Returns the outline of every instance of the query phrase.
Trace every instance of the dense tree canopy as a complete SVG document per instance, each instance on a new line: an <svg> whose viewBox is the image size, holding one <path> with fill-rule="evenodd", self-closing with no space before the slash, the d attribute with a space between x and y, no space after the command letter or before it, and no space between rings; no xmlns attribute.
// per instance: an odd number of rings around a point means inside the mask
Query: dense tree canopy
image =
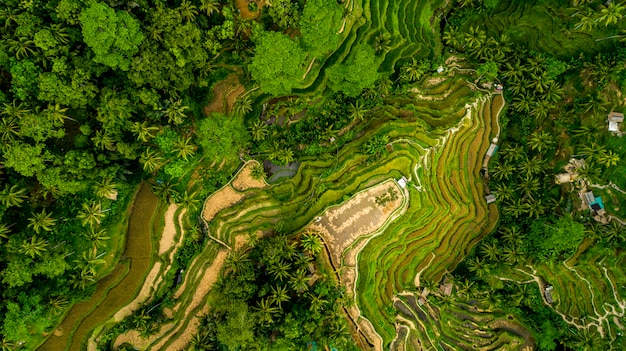
<svg viewBox="0 0 626 351"><path fill-rule="evenodd" d="M250 71L254 79L261 85L261 89L265 92L275 96L286 95L290 93L292 88L301 80L304 72L303 64L306 54L300 47L297 42L291 39L286 34L275 32L264 32L256 41L255 55L250 66Z"/></svg>
<svg viewBox="0 0 626 351"><path fill-rule="evenodd" d="M374 50L367 43L362 43L353 47L352 51L344 63L338 64L329 68L327 72L330 88L336 91L340 91L344 93L348 96L355 97L364 89L372 86L379 76L377 70L380 63L376 58Z"/></svg>
<svg viewBox="0 0 626 351"><path fill-rule="evenodd" d="M300 22L300 28L302 35L302 42L307 51L316 57L327 54L336 47L340 37L339 30L341 26L342 8L335 0L308 0L305 4L302 16Z"/></svg>
<svg viewBox="0 0 626 351"><path fill-rule="evenodd" d="M112 68L118 68L124 71L129 71L132 57L138 52L138 47L144 39L144 35L140 30L140 26L139 22L126 12L120 11L116 11L104 3L94 2L81 13L79 17L82 27L83 36L86 44L89 45L95 54L94 61L104 64ZM50 40L49 43L43 45L50 46Z"/></svg>

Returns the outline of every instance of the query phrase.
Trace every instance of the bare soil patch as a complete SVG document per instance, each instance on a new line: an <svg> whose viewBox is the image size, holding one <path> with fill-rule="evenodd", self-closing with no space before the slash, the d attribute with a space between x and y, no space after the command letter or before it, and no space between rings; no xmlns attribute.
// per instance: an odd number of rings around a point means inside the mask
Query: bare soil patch
<svg viewBox="0 0 626 351"><path fill-rule="evenodd" d="M239 201L243 199L244 195L235 191L229 184L210 196L205 202L204 207L202 213L202 217L207 221L211 221L218 212L231 206Z"/></svg>
<svg viewBox="0 0 626 351"><path fill-rule="evenodd" d="M255 19L259 17L262 9L266 4L265 0L236 0L235 4L240 13L240 14L243 19ZM257 11L253 12L248 9L248 3L255 2L258 7Z"/></svg>
<svg viewBox="0 0 626 351"><path fill-rule="evenodd" d="M173 203L168 207L168 208L165 214L164 227L159 244L159 251L158 255L160 256L168 251L176 244L175 239L176 233L175 220L174 216L179 206Z"/></svg>
<svg viewBox="0 0 626 351"><path fill-rule="evenodd" d="M320 232L328 245L333 262L338 266L341 262L341 257L344 250L360 237L374 232L382 226L392 214L402 203L402 189L392 180L381 183L359 193L339 206L330 208L313 223L308 226L309 229ZM392 200L388 195L390 191L396 195ZM388 201L382 201L385 197Z"/></svg>
<svg viewBox="0 0 626 351"><path fill-rule="evenodd" d="M244 166L236 177L232 182L233 188L239 191L243 191L252 188L263 188L268 184L262 179L256 179L252 177L252 170L256 167L262 167L257 161L250 161Z"/></svg>
<svg viewBox="0 0 626 351"><path fill-rule="evenodd" d="M231 111L235 98L245 91L245 89L240 83L236 74L231 74L224 80L216 84L212 90L213 98L209 104L204 107L205 116L215 112L220 113L225 113Z"/></svg>

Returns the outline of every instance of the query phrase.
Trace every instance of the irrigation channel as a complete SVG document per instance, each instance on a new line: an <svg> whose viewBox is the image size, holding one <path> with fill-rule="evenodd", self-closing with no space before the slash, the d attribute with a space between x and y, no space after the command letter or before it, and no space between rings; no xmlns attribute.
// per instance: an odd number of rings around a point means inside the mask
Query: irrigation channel
<svg viewBox="0 0 626 351"><path fill-rule="evenodd" d="M149 186L145 183L141 183L131 209L128 226L128 233L122 259L111 272L97 283L96 291L90 299L74 305L55 332L37 349L41 351L81 350L81 346L90 333L99 323L110 318L113 314L132 300L143 283L143 277L150 267L152 250L151 225L159 200L152 193Z"/></svg>

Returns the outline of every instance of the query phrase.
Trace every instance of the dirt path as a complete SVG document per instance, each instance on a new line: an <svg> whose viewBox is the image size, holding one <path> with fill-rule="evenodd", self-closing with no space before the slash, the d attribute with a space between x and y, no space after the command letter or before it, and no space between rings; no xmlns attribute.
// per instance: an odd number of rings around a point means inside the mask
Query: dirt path
<svg viewBox="0 0 626 351"><path fill-rule="evenodd" d="M175 213L178 209L178 205L172 203L168 208L165 214L164 225L163 232L159 244L159 250L158 255L161 256L172 248L176 244L175 238L176 234L175 219Z"/></svg>

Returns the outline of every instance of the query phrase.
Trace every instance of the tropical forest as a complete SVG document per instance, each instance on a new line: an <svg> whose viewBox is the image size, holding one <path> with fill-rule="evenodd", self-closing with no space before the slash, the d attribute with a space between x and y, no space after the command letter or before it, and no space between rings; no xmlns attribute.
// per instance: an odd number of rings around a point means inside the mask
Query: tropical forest
<svg viewBox="0 0 626 351"><path fill-rule="evenodd" d="M0 0L0 350L81 351L163 350L270 351L355 351L626 350L626 0Z"/></svg>

